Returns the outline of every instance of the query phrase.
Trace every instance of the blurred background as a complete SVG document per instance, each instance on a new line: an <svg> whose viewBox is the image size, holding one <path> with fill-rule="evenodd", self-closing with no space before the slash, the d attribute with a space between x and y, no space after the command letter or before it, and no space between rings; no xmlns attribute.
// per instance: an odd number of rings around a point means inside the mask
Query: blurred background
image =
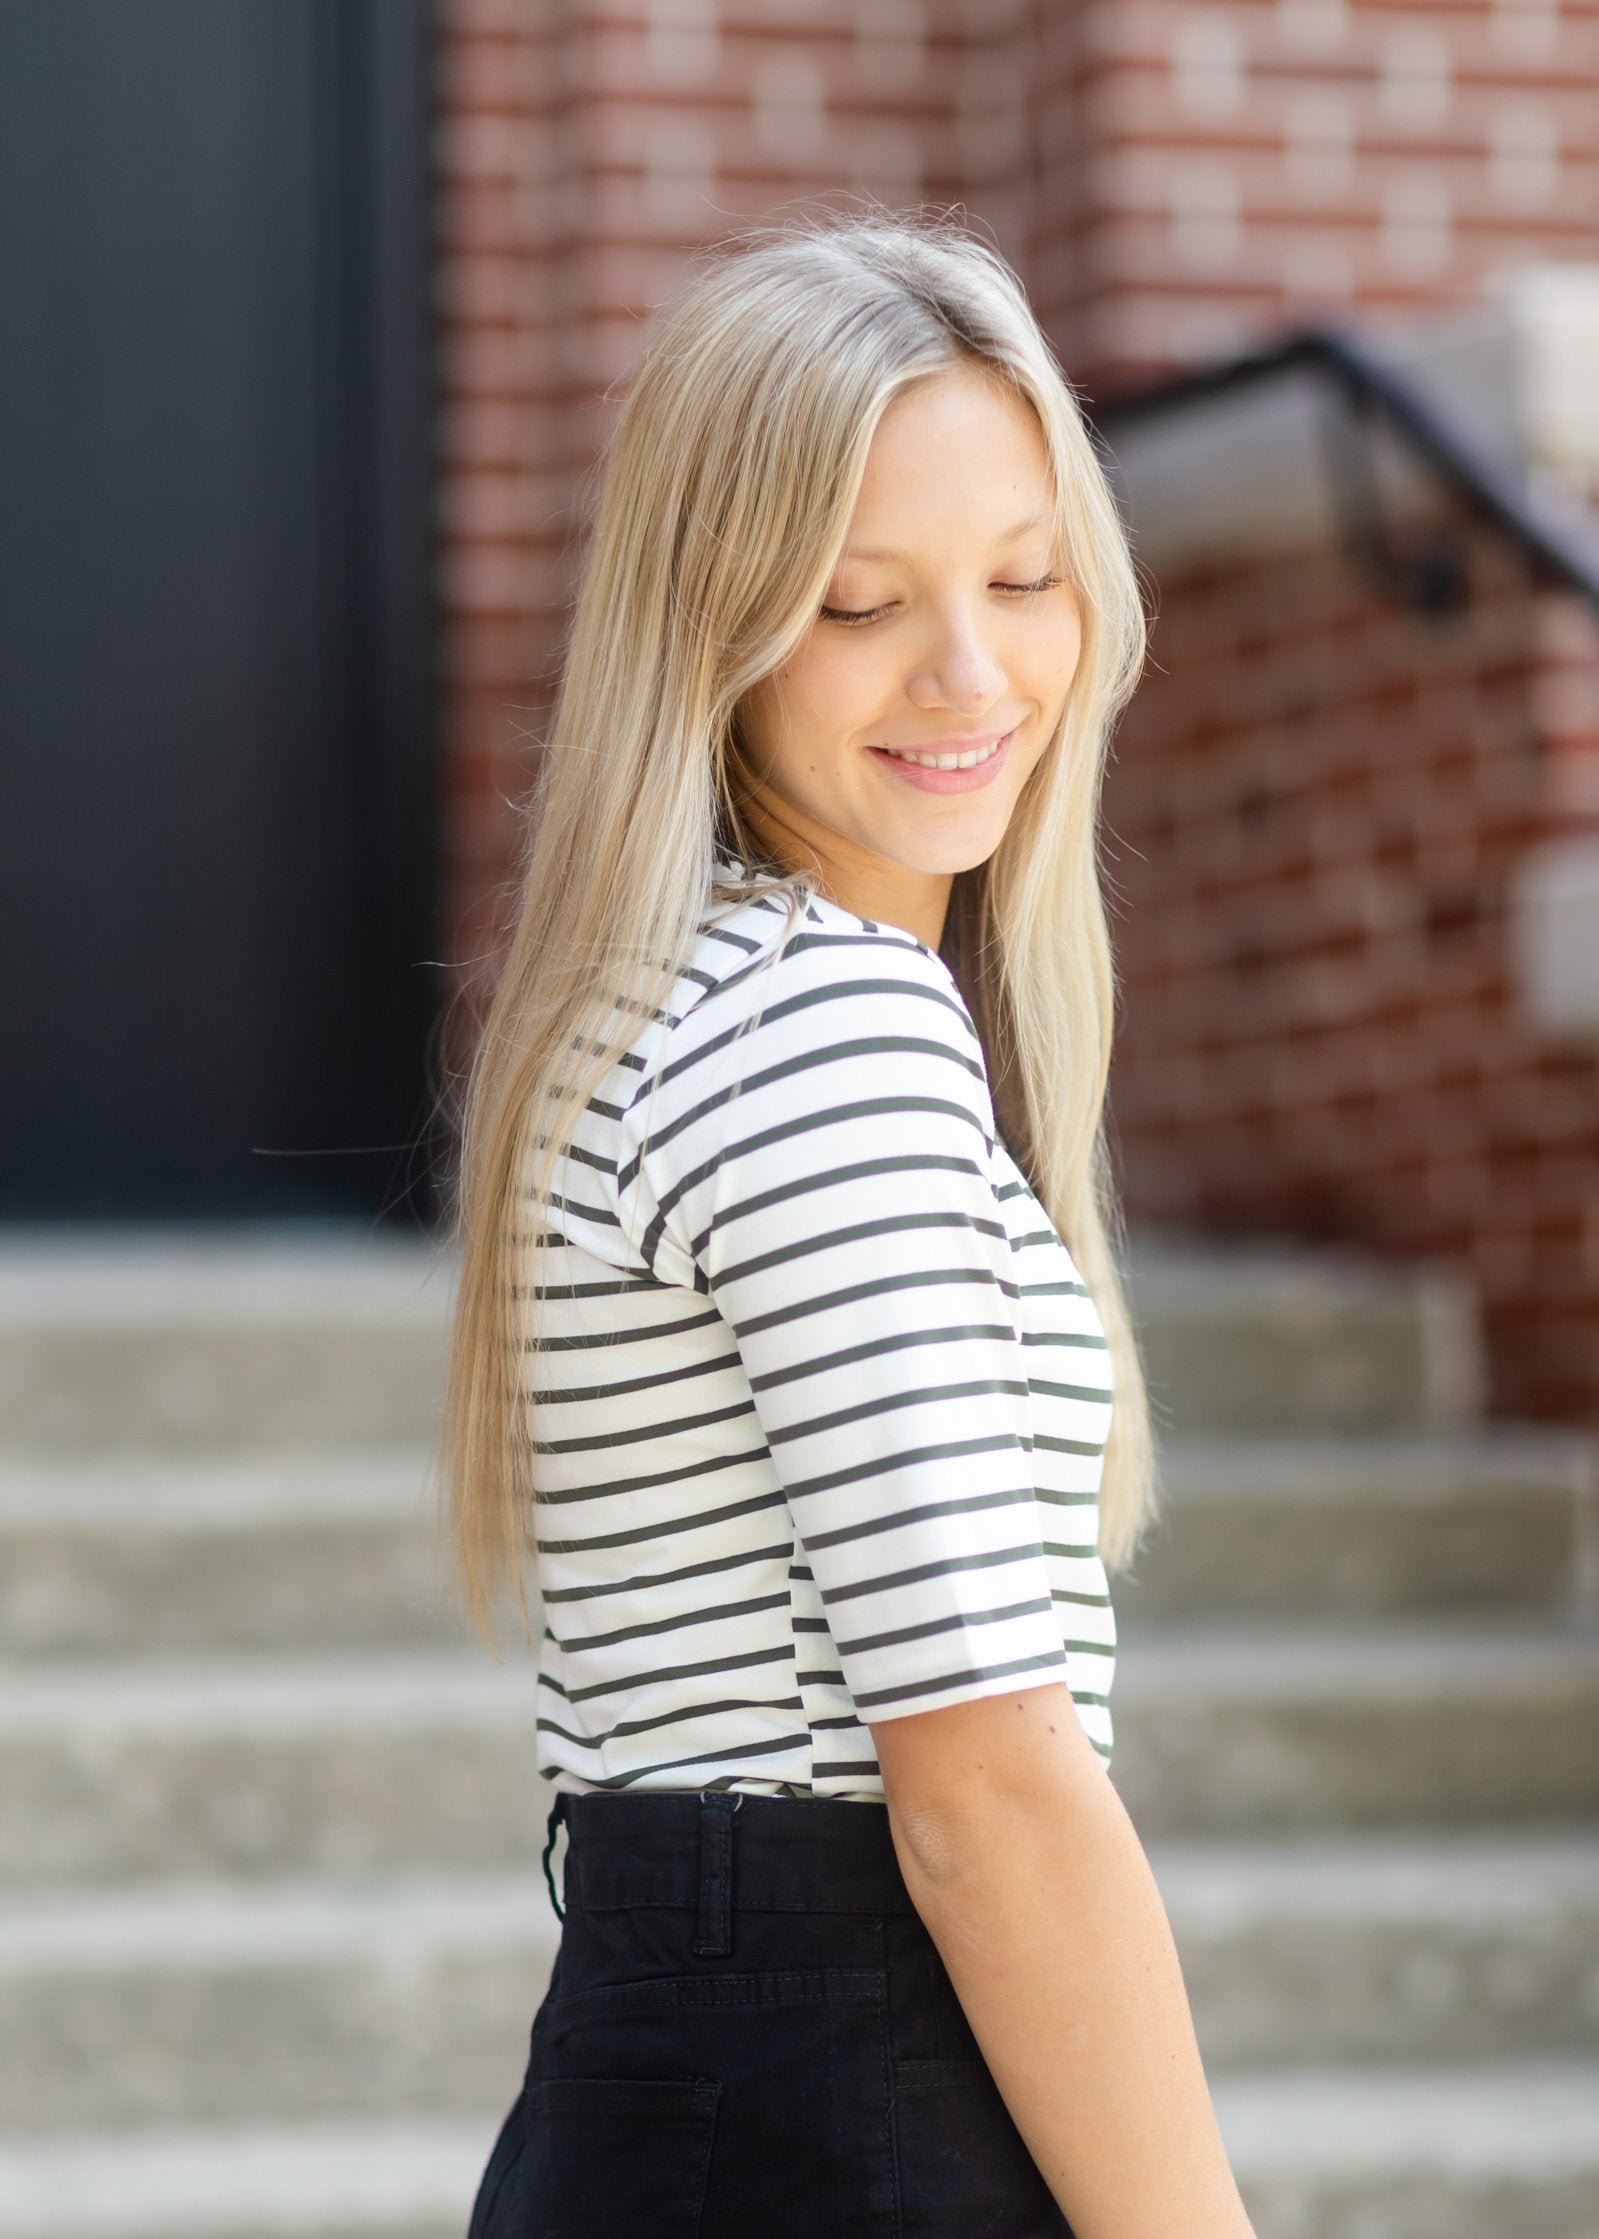
<svg viewBox="0 0 1599 2239"><path fill-rule="evenodd" d="M1599 0L14 0L0 0L0 1034L11 1070L0 1133L0 2239L459 2233L553 1949L525 1667L465 1646L439 1555L428 1460L449 1295L439 1085L465 1063L512 907L518 823L555 677L593 467L650 318L705 243L818 202L955 205L1015 262L1107 451L1154 614L1151 661L1106 782L1104 859L1122 982L1111 1104L1138 1313L1165 1435L1168 1518L1124 1591L1116 1772L1166 1889L1234 2157L1266 2239L1595 2239L1599 2216L1599 459Z"/></svg>

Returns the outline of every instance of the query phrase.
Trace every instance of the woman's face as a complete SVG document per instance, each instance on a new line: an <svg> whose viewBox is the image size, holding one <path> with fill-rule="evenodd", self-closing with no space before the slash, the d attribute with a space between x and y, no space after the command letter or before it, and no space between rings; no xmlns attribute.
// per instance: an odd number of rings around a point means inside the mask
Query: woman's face
<svg viewBox="0 0 1599 2239"><path fill-rule="evenodd" d="M1077 602L1056 569L1049 456L1032 410L986 374L963 368L919 382L892 401L875 434L845 548L816 619L791 658L748 696L740 715L744 758L767 809L850 875L893 872L943 880L990 857L1057 724L1080 654ZM932 766L957 756L961 767Z"/></svg>

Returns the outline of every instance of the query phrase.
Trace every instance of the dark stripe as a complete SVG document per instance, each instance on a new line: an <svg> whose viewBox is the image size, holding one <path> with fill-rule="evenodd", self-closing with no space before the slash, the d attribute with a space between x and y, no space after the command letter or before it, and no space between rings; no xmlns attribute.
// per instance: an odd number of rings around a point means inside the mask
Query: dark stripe
<svg viewBox="0 0 1599 2239"><path fill-rule="evenodd" d="M697 1361L668 1370L655 1370L617 1382L592 1386L534 1391L531 1395L536 1405L573 1404L595 1400L610 1400L742 1366L741 1359L736 1349L709 1360Z"/></svg>
<svg viewBox="0 0 1599 2239"><path fill-rule="evenodd" d="M535 1452L555 1455L608 1450L649 1442L682 1432L695 1431L753 1414L752 1402L746 1397L741 1397L729 1405L695 1415L661 1420L624 1430L552 1440L537 1439L531 1442Z"/></svg>
<svg viewBox="0 0 1599 2239"><path fill-rule="evenodd" d="M909 1113L936 1113L958 1120L988 1146L979 1121L967 1105L927 1096L916 1097L903 1095L862 1100L787 1117L768 1129L733 1142L719 1141L713 1155L683 1174L662 1195L641 1246L644 1257L653 1263L655 1248L666 1221L683 1197L701 1182L724 1171L739 1159L774 1149L788 1150L802 1137L839 1123L855 1124L863 1118L878 1117L893 1123ZM740 1081L718 1096L714 1104L725 1104L754 1084ZM646 1153L658 1147L659 1138L654 1138L637 1154L640 1166ZM623 1167L618 1182L622 1188L630 1187L630 1171ZM831 1170L823 1175L822 1186L827 1186L832 1177Z"/></svg>
<svg viewBox="0 0 1599 2239"><path fill-rule="evenodd" d="M834 1413L789 1426L770 1426L767 1431L768 1445L774 1448L787 1442L820 1435L907 1407L957 1402L987 1395L1026 1399L1029 1388L1026 1381L985 1379L936 1387L915 1388L882 1396Z"/></svg>
<svg viewBox="0 0 1599 2239"><path fill-rule="evenodd" d="M793 1736L738 1743L657 1764L642 1767L630 1774L616 1777L606 1783L607 1788L621 1790L665 1774L722 1762L730 1758L764 1757L780 1753L806 1752L809 1746L805 1735L797 1734Z"/></svg>
<svg viewBox="0 0 1599 2239"><path fill-rule="evenodd" d="M790 1500L798 1501L821 1492L871 1479L931 1461L961 1458L982 1453L1023 1452L1020 1441L1007 1433L994 1437L952 1441L911 1449L815 1477L788 1482ZM1023 1500L1031 1502L1034 1491L1029 1487L974 1497L971 1501L953 1500L866 1521L860 1525L817 1536L804 1532L806 1543L813 1551L862 1532L895 1528L902 1521Z"/></svg>
<svg viewBox="0 0 1599 2239"><path fill-rule="evenodd" d="M647 1527L577 1539L550 1541L540 1536L540 1549L547 1554L575 1554L606 1551L714 1526L737 1517L785 1506L783 1491L778 1487L722 1508L662 1521Z"/></svg>
<svg viewBox="0 0 1599 2239"><path fill-rule="evenodd" d="M900 1511L891 1516L865 1519L826 1533L806 1534L807 1545L825 1547L852 1542L913 1523L945 1515L974 1513L994 1508L1030 1504L1033 1495L1027 1489L1007 1489L998 1492L927 1504L919 1508Z"/></svg>
<svg viewBox="0 0 1599 2239"><path fill-rule="evenodd" d="M563 1639L560 1644L569 1658L617 1646L623 1643L697 1625L722 1624L741 1621L748 1616L787 1606L789 1597L786 1591L741 1602L731 1606L714 1607L643 1622L604 1634L580 1639Z"/></svg>
<svg viewBox="0 0 1599 2239"><path fill-rule="evenodd" d="M566 1698L574 1704L626 1689L635 1690L668 1682L679 1683L685 1680L720 1672L741 1670L792 1658L792 1643L784 1643L774 1648L741 1655L710 1659L687 1665L677 1665L646 1672L631 1672L614 1681L566 1691Z"/></svg>
<svg viewBox="0 0 1599 2239"><path fill-rule="evenodd" d="M623 1296L640 1292L664 1292L673 1287L645 1271L621 1279L551 1285L534 1285L530 1288L512 1287L511 1297L575 1301L581 1299Z"/></svg>
<svg viewBox="0 0 1599 2239"><path fill-rule="evenodd" d="M1010 1341L1014 1334L1009 1325L977 1324L947 1326L894 1333L750 1378L751 1392L762 1392L859 1362L910 1348L969 1340Z"/></svg>
<svg viewBox="0 0 1599 2239"><path fill-rule="evenodd" d="M567 1589L542 1589L541 1598L546 1606L598 1599L625 1592L650 1592L659 1588L715 1574L777 1560L789 1554L791 1542L783 1542L751 1551L726 1555L659 1573L635 1573L621 1580L605 1581Z"/></svg>
<svg viewBox="0 0 1599 2239"><path fill-rule="evenodd" d="M959 1211L930 1211L884 1217L824 1231L821 1235L802 1239L723 1268L716 1279L723 1289L752 1275L788 1265L819 1252L872 1242L886 1236L911 1232L927 1234L952 1229L1003 1239L1001 1224ZM735 1323L736 1333L743 1334L742 1325Z"/></svg>
<svg viewBox="0 0 1599 2239"><path fill-rule="evenodd" d="M621 1739L702 1717L722 1716L750 1711L803 1713L803 1703L797 1695L773 1700L730 1698L706 1704L688 1705L647 1718L618 1721L597 1737L582 1735L561 1726L547 1717L539 1717L538 1728L585 1746L601 1747L615 1739Z"/></svg>
<svg viewBox="0 0 1599 2239"><path fill-rule="evenodd" d="M719 1313L714 1306L687 1318L657 1325L636 1325L626 1329L541 1338L536 1350L554 1353L603 1347L621 1350L631 1345L691 1332L721 1320Z"/></svg>
<svg viewBox="0 0 1599 2239"><path fill-rule="evenodd" d="M739 1452L697 1458L671 1469L571 1488L539 1487L534 1505L541 1507L569 1506L626 1493L651 1490L734 1468L742 1464L770 1459L764 1441L760 1446Z"/></svg>
<svg viewBox="0 0 1599 2239"><path fill-rule="evenodd" d="M956 1068L982 1083L980 1060L954 1051L944 1042L913 1036L872 1035L800 1050L723 1084L648 1134L630 1160L618 1166L618 1185L625 1191L650 1153L658 1158L669 1146L736 1099L794 1082L798 1077L854 1057L889 1058L916 1054ZM821 1112L788 1120L762 1134L729 1147L729 1156L745 1156L752 1147L783 1143L800 1134L867 1111L888 1116L921 1109L946 1113L983 1134L969 1104L928 1097L905 1096L835 1105ZM651 1090L674 1072L684 1074L713 1054L715 1044L694 1052L651 1080ZM745 1024L721 1038L727 1044L750 1031Z"/></svg>
<svg viewBox="0 0 1599 2239"><path fill-rule="evenodd" d="M741 1219L828 1188L885 1175L899 1176L913 1172L949 1172L980 1180L980 1172L970 1160L928 1153L859 1161L849 1165L801 1175L761 1193L719 1208L707 1228L690 1241L694 1256L701 1257L712 1236Z"/></svg>
<svg viewBox="0 0 1599 2239"><path fill-rule="evenodd" d="M979 1611L957 1611L936 1619L849 1640L837 1639L836 1644L841 1660L853 1655L862 1655L955 1631L1051 1613L1051 1603L1046 1595L1001 1608Z"/></svg>
<svg viewBox="0 0 1599 2239"><path fill-rule="evenodd" d="M826 1606L920 1583L933 1578L1000 1566L1022 1560L1037 1560L1041 1552L1039 1544L1034 1540L1016 1547L947 1558L875 1577L870 1580L822 1592L822 1599Z"/></svg>
<svg viewBox="0 0 1599 2239"><path fill-rule="evenodd" d="M875 996L908 997L935 1005L957 1022L972 1047L970 1054L952 1050L947 1042L919 1037L884 1036L860 1037L852 1041L827 1040L824 1024L818 1046L803 1053L807 1063L828 1062L834 1057L860 1053L878 1055L910 1049L955 1060L986 1086L979 1044L974 1041L965 1011L947 993L914 976L875 977L849 974L820 985L801 988L760 1005L757 1027L767 1029L826 1005ZM701 1063L753 1032L747 1015L660 1068L654 1078L662 1085L684 1078ZM721 983L720 994L735 992L745 976L741 973ZM798 943L786 952L789 957L803 952ZM781 1071L751 1079L782 1078Z"/></svg>
<svg viewBox="0 0 1599 2239"><path fill-rule="evenodd" d="M998 1288L1005 1296L1016 1297L1016 1288L993 1276L987 1269L966 1267L915 1271L874 1279L829 1291L739 1322L737 1334L743 1339L813 1314L915 1288L970 1283L987 1289Z"/></svg>
<svg viewBox="0 0 1599 2239"><path fill-rule="evenodd" d="M858 1708L870 1708L930 1693L946 1693L956 1687L1059 1666L1064 1681L1065 1665L1063 1653L1050 1652L992 1666L969 1668L912 1684L866 1692L854 1698Z"/></svg>

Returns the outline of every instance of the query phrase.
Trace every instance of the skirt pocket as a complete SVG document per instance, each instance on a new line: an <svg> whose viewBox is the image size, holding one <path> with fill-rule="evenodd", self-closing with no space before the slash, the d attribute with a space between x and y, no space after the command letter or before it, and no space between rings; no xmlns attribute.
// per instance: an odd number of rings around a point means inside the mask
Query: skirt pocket
<svg viewBox="0 0 1599 2239"><path fill-rule="evenodd" d="M598 2234L648 2234L650 2239L698 2239L721 2086L713 2081L563 2077L527 2083L522 2100L519 2138L479 2219L475 2216L469 2239L597 2239Z"/></svg>
<svg viewBox="0 0 1599 2239"><path fill-rule="evenodd" d="M1071 2231L1019 2133L985 2063L980 2060L898 2060L893 2068L895 2145L899 2177L903 2239L1071 2239Z"/></svg>

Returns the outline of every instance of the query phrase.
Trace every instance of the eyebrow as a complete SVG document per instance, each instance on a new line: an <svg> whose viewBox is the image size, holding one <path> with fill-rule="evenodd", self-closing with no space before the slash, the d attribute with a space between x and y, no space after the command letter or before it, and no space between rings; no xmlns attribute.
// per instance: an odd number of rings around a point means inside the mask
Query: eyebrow
<svg viewBox="0 0 1599 2239"><path fill-rule="evenodd" d="M1051 518L1047 510L1037 510L1004 531L995 540L997 544L1010 543L1038 528L1048 526ZM890 549L858 547L846 547L840 556L840 563L853 560L873 562L892 562L904 560L908 555Z"/></svg>

